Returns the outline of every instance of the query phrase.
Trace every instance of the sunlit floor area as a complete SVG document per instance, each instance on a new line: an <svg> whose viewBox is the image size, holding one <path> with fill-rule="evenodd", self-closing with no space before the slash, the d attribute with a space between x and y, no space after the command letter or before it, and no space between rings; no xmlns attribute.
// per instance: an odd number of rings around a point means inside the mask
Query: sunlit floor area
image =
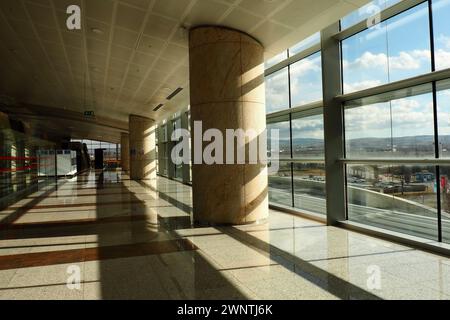
<svg viewBox="0 0 450 320"><path fill-rule="evenodd" d="M163 178L150 182L134 182L124 173L92 171L69 180L59 180L0 212L0 299L450 299L450 259L361 234L325 225L299 217L273 211L267 224L232 227L196 227L192 225L191 187Z"/></svg>

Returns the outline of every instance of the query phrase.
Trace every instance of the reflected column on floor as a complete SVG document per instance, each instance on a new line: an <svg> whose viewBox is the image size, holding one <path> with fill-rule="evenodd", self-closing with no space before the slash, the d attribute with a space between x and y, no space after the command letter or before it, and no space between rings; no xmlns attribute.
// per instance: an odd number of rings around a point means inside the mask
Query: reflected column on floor
<svg viewBox="0 0 450 320"><path fill-rule="evenodd" d="M201 122L203 132L212 129L226 137L227 130L254 130L257 137L245 137L245 147L249 149L249 144L261 139L267 139L262 135L266 128L264 74L264 48L257 40L241 32L221 27L208 26L190 29L190 81L191 123L194 154L194 162L192 170L194 218L197 222L219 224L240 224L251 223L268 217L268 189L267 166L258 161L258 164L250 164L247 149L245 161L238 165L235 151L233 164L222 164L225 158L208 165L198 159L208 145L196 142L202 140L195 131L195 124ZM220 148L226 154L225 142ZM236 138L232 142L236 151Z"/></svg>
<svg viewBox="0 0 450 320"><path fill-rule="evenodd" d="M142 180L155 179L156 177L156 130L155 121L151 119L134 115L130 115L129 120L129 132L130 155L130 177L134 180Z"/></svg>

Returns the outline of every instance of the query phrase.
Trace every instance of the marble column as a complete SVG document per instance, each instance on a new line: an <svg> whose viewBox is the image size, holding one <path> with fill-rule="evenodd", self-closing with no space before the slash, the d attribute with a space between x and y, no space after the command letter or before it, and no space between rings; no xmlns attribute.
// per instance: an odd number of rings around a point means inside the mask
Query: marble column
<svg viewBox="0 0 450 320"><path fill-rule="evenodd" d="M129 138L129 134L125 133L121 133L121 164L122 170L128 172L130 169L130 149Z"/></svg>
<svg viewBox="0 0 450 320"><path fill-rule="evenodd" d="M190 61L190 88L192 140L198 139L194 131L194 122L201 120L204 132L210 128L218 129L226 138L226 129L255 130L259 139L266 128L264 75L264 48L257 40L241 32L223 27L206 26L191 29L189 39ZM192 175L194 220L202 224L227 224L238 225L264 221L268 216L268 185L267 166L258 160L258 164L250 164L247 156L244 164L193 164ZM203 142L202 150L210 143ZM246 145L250 142L247 136ZM224 141L224 155L226 150Z"/></svg>
<svg viewBox="0 0 450 320"><path fill-rule="evenodd" d="M129 137L130 159L130 178L134 180L147 180L156 178L156 146L155 142L156 130L156 126L154 120L136 115L130 115L129 120Z"/></svg>

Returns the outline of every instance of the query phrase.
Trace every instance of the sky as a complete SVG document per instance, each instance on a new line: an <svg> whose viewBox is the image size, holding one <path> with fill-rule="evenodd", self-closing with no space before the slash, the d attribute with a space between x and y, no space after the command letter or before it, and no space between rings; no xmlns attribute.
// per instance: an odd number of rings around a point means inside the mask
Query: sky
<svg viewBox="0 0 450 320"><path fill-rule="evenodd" d="M431 72L431 60L427 3L422 4L343 41L344 92L347 93ZM358 108L346 110L346 138L383 137L398 136L433 135L433 106L431 93L428 93ZM320 54L315 54L291 66L292 102L293 106L321 100L321 66ZM450 68L450 0L433 0L436 70ZM287 71L283 70L266 79L266 84L268 113L284 109L289 106ZM438 93L438 106L439 134L450 135L450 89ZM294 124L293 138L302 138L323 137L323 126L315 120L310 124ZM341 23L345 27L360 21L373 13L373 8L369 5L346 18ZM391 5L400 0L376 0L375 4L381 7Z"/></svg>

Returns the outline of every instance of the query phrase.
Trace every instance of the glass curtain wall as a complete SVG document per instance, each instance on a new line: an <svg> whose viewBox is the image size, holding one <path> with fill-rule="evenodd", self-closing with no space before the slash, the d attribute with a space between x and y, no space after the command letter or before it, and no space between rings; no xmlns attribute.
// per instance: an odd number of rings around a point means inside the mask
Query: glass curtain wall
<svg viewBox="0 0 450 320"><path fill-rule="evenodd" d="M322 96L322 77L320 45L320 34L315 34L272 59L266 65L266 103L269 157L274 158L273 142L271 138L273 130L278 130L279 142L279 168L276 172L272 171L269 177L269 200L272 205L289 208L294 208L303 212L326 215L325 191L324 146Z"/></svg>
<svg viewBox="0 0 450 320"><path fill-rule="evenodd" d="M450 80L437 80L422 84L402 85L404 79L414 79L431 72L450 68L450 32L448 26L450 15L450 0L428 0L419 3L410 1L411 5L371 27L366 27L341 41L343 94L352 93L362 97L344 102L344 128L345 134L347 208L348 220L417 237L450 243L450 164L444 161L450 157ZM341 20L341 28L345 30L368 18L363 9ZM370 4L392 9L400 1L375 1ZM383 90L375 90L373 95L370 90L384 84ZM401 89L385 85L392 83Z"/></svg>
<svg viewBox="0 0 450 320"><path fill-rule="evenodd" d="M172 164L174 168L174 179L181 181L183 181L183 164L178 165L176 164ZM173 128L174 131L182 128L181 122L181 117L177 117L179 118L172 120L172 124ZM172 147L173 147L178 143L181 141L181 137L180 140L176 142L172 142Z"/></svg>
<svg viewBox="0 0 450 320"><path fill-rule="evenodd" d="M169 160L168 156L169 152L168 153L169 145L168 147L167 127L167 123L163 123L157 127L157 132L158 140L157 138L158 146L157 144L158 152L158 169L157 173L162 176L168 177L168 165L169 167L168 160Z"/></svg>
<svg viewBox="0 0 450 320"><path fill-rule="evenodd" d="M336 36L340 39L343 122L343 134L345 154L346 198L347 220L426 239L450 243L450 95L450 82L443 75L433 76L435 71L446 71L450 66L450 30L447 25L450 20L450 0L427 0L421 1L375 0L340 21L341 33ZM268 130L279 130L279 149L280 169L269 176L269 194L271 204L297 209L301 211L326 214L323 117L320 102L322 98L322 65L335 63L331 61L322 62L320 48L312 50L321 39L315 35L303 42L281 53L266 63L266 97ZM273 155L272 142L269 137L269 154ZM426 76L435 79L421 81Z"/></svg>
<svg viewBox="0 0 450 320"><path fill-rule="evenodd" d="M0 208L4 208L22 199L26 195L36 191L41 186L47 184L47 180L43 179L38 176L38 164L37 153L39 149L55 149L55 143L45 139L32 135L22 122L10 119L6 114L0 112Z"/></svg>
<svg viewBox="0 0 450 320"><path fill-rule="evenodd" d="M191 168L191 164L183 164L177 165L172 161L171 156L172 149L181 141L171 141L171 137L173 132L178 129L185 129L190 131L190 111L185 111L173 116L170 120L166 120L157 126L157 133L158 167L158 175L177 180L184 183L189 184L191 183L191 179L192 173ZM182 157L183 153L178 156ZM191 143L189 140L189 147Z"/></svg>

